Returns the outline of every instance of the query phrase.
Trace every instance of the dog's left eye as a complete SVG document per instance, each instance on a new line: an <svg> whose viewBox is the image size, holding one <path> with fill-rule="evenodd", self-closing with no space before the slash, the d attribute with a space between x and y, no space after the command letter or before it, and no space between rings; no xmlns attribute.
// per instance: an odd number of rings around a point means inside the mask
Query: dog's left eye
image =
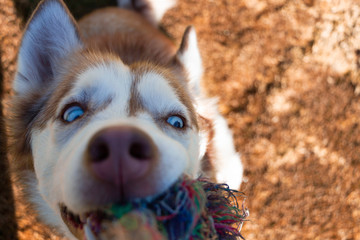
<svg viewBox="0 0 360 240"><path fill-rule="evenodd" d="M177 116L170 116L167 120L167 122L171 125L176 128L183 128L185 124L184 123L183 119Z"/></svg>
<svg viewBox="0 0 360 240"><path fill-rule="evenodd" d="M74 121L80 117L84 114L84 111L82 107L78 105L72 105L65 109L64 113L63 113L62 117L64 121L69 122L69 123Z"/></svg>

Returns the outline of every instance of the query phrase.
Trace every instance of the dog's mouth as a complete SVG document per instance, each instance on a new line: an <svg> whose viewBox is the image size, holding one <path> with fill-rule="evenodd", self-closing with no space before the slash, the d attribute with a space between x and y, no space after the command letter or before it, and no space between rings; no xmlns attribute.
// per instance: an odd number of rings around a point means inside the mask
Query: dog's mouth
<svg viewBox="0 0 360 240"><path fill-rule="evenodd" d="M104 206L96 210L87 212L83 214L75 214L64 204L59 205L62 218L73 235L78 239L92 240L101 239L165 239L164 238L173 240L180 239L212 239L216 236L219 237L215 239L237 239L242 238L239 228L248 215L244 208L242 210L238 208L236 196L239 192L229 189L228 185L212 183L202 179L192 180L185 177L180 179L164 192L153 198L141 199L135 199L125 203L115 203L108 206ZM157 236L154 238L148 238L151 236Z"/></svg>
<svg viewBox="0 0 360 240"><path fill-rule="evenodd" d="M76 214L69 210L67 206L63 204L59 204L62 219L67 226L71 233L78 239L90 239L89 235L93 236L98 234L100 230L101 222L107 219L111 219L110 215L109 215L103 210L97 210L88 212L81 214Z"/></svg>
<svg viewBox="0 0 360 240"><path fill-rule="evenodd" d="M147 209L150 211L158 212L160 214L171 215L168 208L176 209L179 201L184 205L187 201L186 200L187 195L184 191L183 180L179 180L163 192L160 193L151 197L139 198L101 206L94 210L78 214L73 211L64 203L60 203L59 207L62 219L71 233L78 239L94 240L99 239L100 234L104 231L104 224L117 220L119 216L113 212L114 206L121 208L122 210L116 212L128 211L128 207L131 206L131 210L136 209ZM162 204L168 207L162 210L161 209L163 208Z"/></svg>

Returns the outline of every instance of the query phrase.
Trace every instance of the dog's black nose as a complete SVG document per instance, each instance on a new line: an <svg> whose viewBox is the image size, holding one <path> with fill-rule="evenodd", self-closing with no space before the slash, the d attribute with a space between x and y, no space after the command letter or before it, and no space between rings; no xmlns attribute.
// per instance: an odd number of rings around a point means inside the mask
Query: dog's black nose
<svg viewBox="0 0 360 240"><path fill-rule="evenodd" d="M134 127L122 126L118 126L114 127L109 127L100 131L93 136L89 143L87 151L88 157L87 157L90 168L96 177L102 181L112 184L119 188L124 188L125 185L131 184L145 177L152 167L157 158L157 149L151 138L144 132Z"/></svg>

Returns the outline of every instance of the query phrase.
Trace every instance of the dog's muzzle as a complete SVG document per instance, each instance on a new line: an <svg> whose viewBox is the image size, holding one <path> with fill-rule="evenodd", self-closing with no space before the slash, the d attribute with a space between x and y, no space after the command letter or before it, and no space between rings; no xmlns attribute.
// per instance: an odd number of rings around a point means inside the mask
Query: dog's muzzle
<svg viewBox="0 0 360 240"><path fill-rule="evenodd" d="M158 150L152 139L144 132L136 127L124 126L112 126L98 131L90 140L87 148L85 160L89 171L99 183L109 186L118 196L118 201L123 201L129 198L145 197L153 191L149 189L148 176L158 160Z"/></svg>

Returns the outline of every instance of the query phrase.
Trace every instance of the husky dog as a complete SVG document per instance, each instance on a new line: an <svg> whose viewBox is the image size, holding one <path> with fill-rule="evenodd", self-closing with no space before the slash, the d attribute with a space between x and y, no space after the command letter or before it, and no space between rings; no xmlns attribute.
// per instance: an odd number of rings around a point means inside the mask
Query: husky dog
<svg viewBox="0 0 360 240"><path fill-rule="evenodd" d="M44 0L39 5L26 26L19 52L17 73L13 85L15 94L11 101L9 128L11 140L10 147L18 175L24 189L25 196L44 222L70 239L84 238L83 227L89 214L111 203L139 198L151 198L163 192L184 174L196 177L203 175L228 184L233 188L240 188L243 171L239 155L235 152L232 137L224 118L219 115L214 101L203 96L200 86L203 70L194 27L186 28L179 49L155 27L167 9L174 5L175 1L151 0L119 0L119 8L107 8L95 11L76 23L62 0Z"/></svg>

